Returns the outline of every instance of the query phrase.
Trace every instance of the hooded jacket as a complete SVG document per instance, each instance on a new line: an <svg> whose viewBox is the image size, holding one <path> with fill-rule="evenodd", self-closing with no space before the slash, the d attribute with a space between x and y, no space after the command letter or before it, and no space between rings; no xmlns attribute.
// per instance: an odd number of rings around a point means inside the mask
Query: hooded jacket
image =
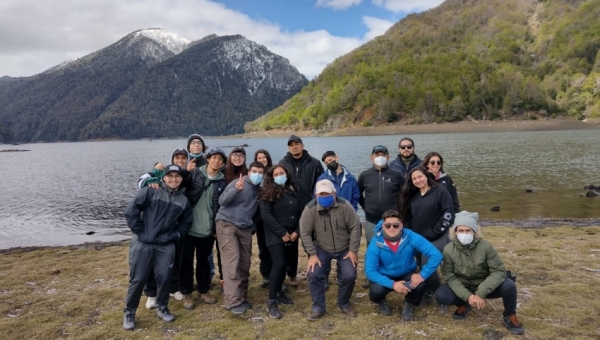
<svg viewBox="0 0 600 340"><path fill-rule="evenodd" d="M195 159L196 168L198 168L207 164L208 163L206 157L205 158L204 153L206 150L206 145L204 139L198 134L193 134L188 137L187 144L187 151L189 152L188 157L188 163ZM201 141L202 145L202 149L203 149L201 154L194 156L190 151L190 144L192 140L197 139L198 139Z"/></svg>
<svg viewBox="0 0 600 340"><path fill-rule="evenodd" d="M270 246L284 243L282 237L287 233L291 234L295 231L300 236L299 225L299 221L303 208L300 204L297 193L286 187L282 197L273 202L260 201L259 203L262 220L264 227L264 234L266 245Z"/></svg>
<svg viewBox="0 0 600 340"><path fill-rule="evenodd" d="M303 154L299 161L297 167L295 160L289 151L284 158L280 160L280 163L284 165L290 172L293 176L293 179L298 192L301 205L304 206L313 199L313 193L318 178L324 171L320 161L313 157L305 150L303 150Z"/></svg>
<svg viewBox="0 0 600 340"><path fill-rule="evenodd" d="M318 204L316 199L313 199L304 209L300 218L300 236L306 252L310 255L317 255L316 246L325 251L331 253L341 252L349 248L350 251L357 253L360 247L361 235L361 227L359 217L349 202L342 198L336 197L332 206L328 210Z"/></svg>
<svg viewBox="0 0 600 340"><path fill-rule="evenodd" d="M478 232L470 245L463 245L457 240L453 228L450 233L451 243L447 244L443 250L443 254L444 258L442 262L441 271L445 281L455 294L464 301L467 301L469 296L474 293L479 297L484 298L501 285L506 278L506 272L502 261L493 246L482 238Z"/></svg>
<svg viewBox="0 0 600 340"><path fill-rule="evenodd" d="M253 218L256 213L258 206L258 202L257 198L260 190L260 185L254 185L251 181L248 176L243 177L244 185L241 191L236 188L237 180L235 180L229 183L219 199L220 208L214 220L224 220L229 222L241 229L245 229L253 227L254 223Z"/></svg>
<svg viewBox="0 0 600 340"><path fill-rule="evenodd" d="M358 185L360 193L360 204L365 212L365 217L368 222L375 224L380 221L382 216L385 211L398 209L401 189L405 182L404 177L398 172L393 170L387 166L378 171L374 166L360 173L358 181Z"/></svg>
<svg viewBox="0 0 600 340"><path fill-rule="evenodd" d="M408 167L406 167L406 166L402 159L401 155L398 155L396 159L395 159L390 163L390 167L394 170L400 172L405 180L408 176L408 173L414 168L419 166L421 164L422 160L415 154L413 154L413 158Z"/></svg>
<svg viewBox="0 0 600 340"><path fill-rule="evenodd" d="M455 214L451 197L447 190L441 186L434 186L424 194L426 195L421 195L418 191L410 197L410 207L408 215L405 217L404 226L410 229L424 237L430 241L435 241L447 234L453 223Z"/></svg>
<svg viewBox="0 0 600 340"><path fill-rule="evenodd" d="M153 189L146 187L140 190L137 195L131 202L127 208L125 214L127 225L136 236L138 241L144 243L162 245L174 242L187 235L192 223L192 208L187 198L184 194L184 189L174 190L168 187L163 183L159 189Z"/></svg>
<svg viewBox="0 0 600 340"><path fill-rule="evenodd" d="M450 176L444 172L440 171L438 178L434 178L435 182L443 186L444 186L451 196L453 203L455 213L461 211L459 202L457 194L457 190Z"/></svg>
<svg viewBox="0 0 600 340"><path fill-rule="evenodd" d="M391 278L397 278L416 271L417 265L415 258L416 251L427 256L429 260L421 269L420 274L423 279L427 279L436 271L438 266L442 260L442 254L429 242L426 239L410 230L403 228L400 244L396 252L393 252L386 243L384 237L382 227L382 220L375 226L375 235L367 248L367 252L365 256L365 271L366 275L369 280L392 290L394 282Z"/></svg>
<svg viewBox="0 0 600 340"><path fill-rule="evenodd" d="M360 199L360 193L357 181L353 174L350 173L344 166L340 165L342 169L342 179L341 183L338 183L337 176L333 175L331 170L327 169L322 175L318 177L317 182L323 179L327 179L331 181L334 185L336 192L337 196L345 199L350 202L353 207L357 212Z"/></svg>

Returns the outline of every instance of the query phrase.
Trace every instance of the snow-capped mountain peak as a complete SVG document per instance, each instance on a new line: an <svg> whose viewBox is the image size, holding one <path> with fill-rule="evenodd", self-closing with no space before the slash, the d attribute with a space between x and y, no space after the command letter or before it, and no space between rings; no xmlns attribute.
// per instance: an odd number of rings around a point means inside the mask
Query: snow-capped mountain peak
<svg viewBox="0 0 600 340"><path fill-rule="evenodd" d="M163 46L175 54L181 53L187 46L191 41L182 37L170 31L164 29L156 28L150 28L148 29L144 29L133 32L131 35L134 39L142 36L150 39Z"/></svg>

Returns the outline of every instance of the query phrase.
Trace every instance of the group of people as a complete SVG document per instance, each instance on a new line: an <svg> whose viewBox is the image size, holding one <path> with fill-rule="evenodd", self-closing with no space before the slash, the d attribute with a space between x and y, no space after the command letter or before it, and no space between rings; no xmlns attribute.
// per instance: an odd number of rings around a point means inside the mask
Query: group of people
<svg viewBox="0 0 600 340"><path fill-rule="evenodd" d="M503 323L515 334L523 334L523 328L516 316L516 285L506 273L501 260L492 246L482 239L476 213L461 211L456 188L450 176L443 171L443 157L438 152L429 152L422 161L415 153L415 142L410 138L401 138L398 147L399 155L391 161L387 147L378 144L371 151L372 166L356 177L341 164L339 156L333 151L324 152L320 162L306 151L302 139L294 135L288 138L288 153L275 165L267 149L256 151L253 161L247 166L245 148L235 146L227 156L219 147L208 150L201 135L189 136L186 149L178 148L173 152L170 165L155 164L154 169L140 178L138 194L129 205L125 214L128 225L133 233L129 254L130 272L123 327L130 330L135 328L135 314L144 290L148 298L146 308L156 308L158 317L168 323L176 318L168 310L169 295L183 302L183 308L194 309L194 275L199 300L210 305L218 300L210 294L212 257L214 242L223 296L223 306L234 314L242 314L253 307L247 297L251 262L252 238L256 232L263 287L268 288L267 311L272 318L283 318L279 306L294 304L286 292L287 286L298 286L299 239L306 255L308 286L313 304L307 319L316 320L326 315L325 293L328 289L332 260L336 261L337 308L347 316L357 316L350 302L357 277L357 267L363 227L367 244L365 258L363 287L369 289L369 299L377 304L382 315L392 315L392 309L385 299L392 290L404 296L402 318L406 321L414 320L415 306L436 299L440 313L447 313L447 305L456 305L454 319L464 319L472 308L484 308L486 298L502 297L504 304ZM357 213L359 205L365 212L363 225ZM446 284L441 284L438 272L439 265Z"/></svg>

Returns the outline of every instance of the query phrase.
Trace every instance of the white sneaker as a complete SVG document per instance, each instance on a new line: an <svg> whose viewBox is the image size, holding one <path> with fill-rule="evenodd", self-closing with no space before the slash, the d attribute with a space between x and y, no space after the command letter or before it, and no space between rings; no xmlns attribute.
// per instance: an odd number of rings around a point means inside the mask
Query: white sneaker
<svg viewBox="0 0 600 340"><path fill-rule="evenodd" d="M146 302L145 307L148 309L153 309L157 307L156 302L156 297L148 297Z"/></svg>
<svg viewBox="0 0 600 340"><path fill-rule="evenodd" d="M182 293L178 291L176 293L172 294L170 294L170 297L172 297L177 300L180 301L182 301L184 297Z"/></svg>

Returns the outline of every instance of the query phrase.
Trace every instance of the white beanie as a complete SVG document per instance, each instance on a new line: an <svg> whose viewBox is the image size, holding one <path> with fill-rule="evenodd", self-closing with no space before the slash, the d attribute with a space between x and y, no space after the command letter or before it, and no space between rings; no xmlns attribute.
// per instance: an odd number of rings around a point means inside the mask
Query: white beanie
<svg viewBox="0 0 600 340"><path fill-rule="evenodd" d="M478 218L478 213L471 213L467 211L460 211L462 212L456 214L455 217L454 224L453 226L455 230L459 226L466 226L471 228L475 233L479 233Z"/></svg>

